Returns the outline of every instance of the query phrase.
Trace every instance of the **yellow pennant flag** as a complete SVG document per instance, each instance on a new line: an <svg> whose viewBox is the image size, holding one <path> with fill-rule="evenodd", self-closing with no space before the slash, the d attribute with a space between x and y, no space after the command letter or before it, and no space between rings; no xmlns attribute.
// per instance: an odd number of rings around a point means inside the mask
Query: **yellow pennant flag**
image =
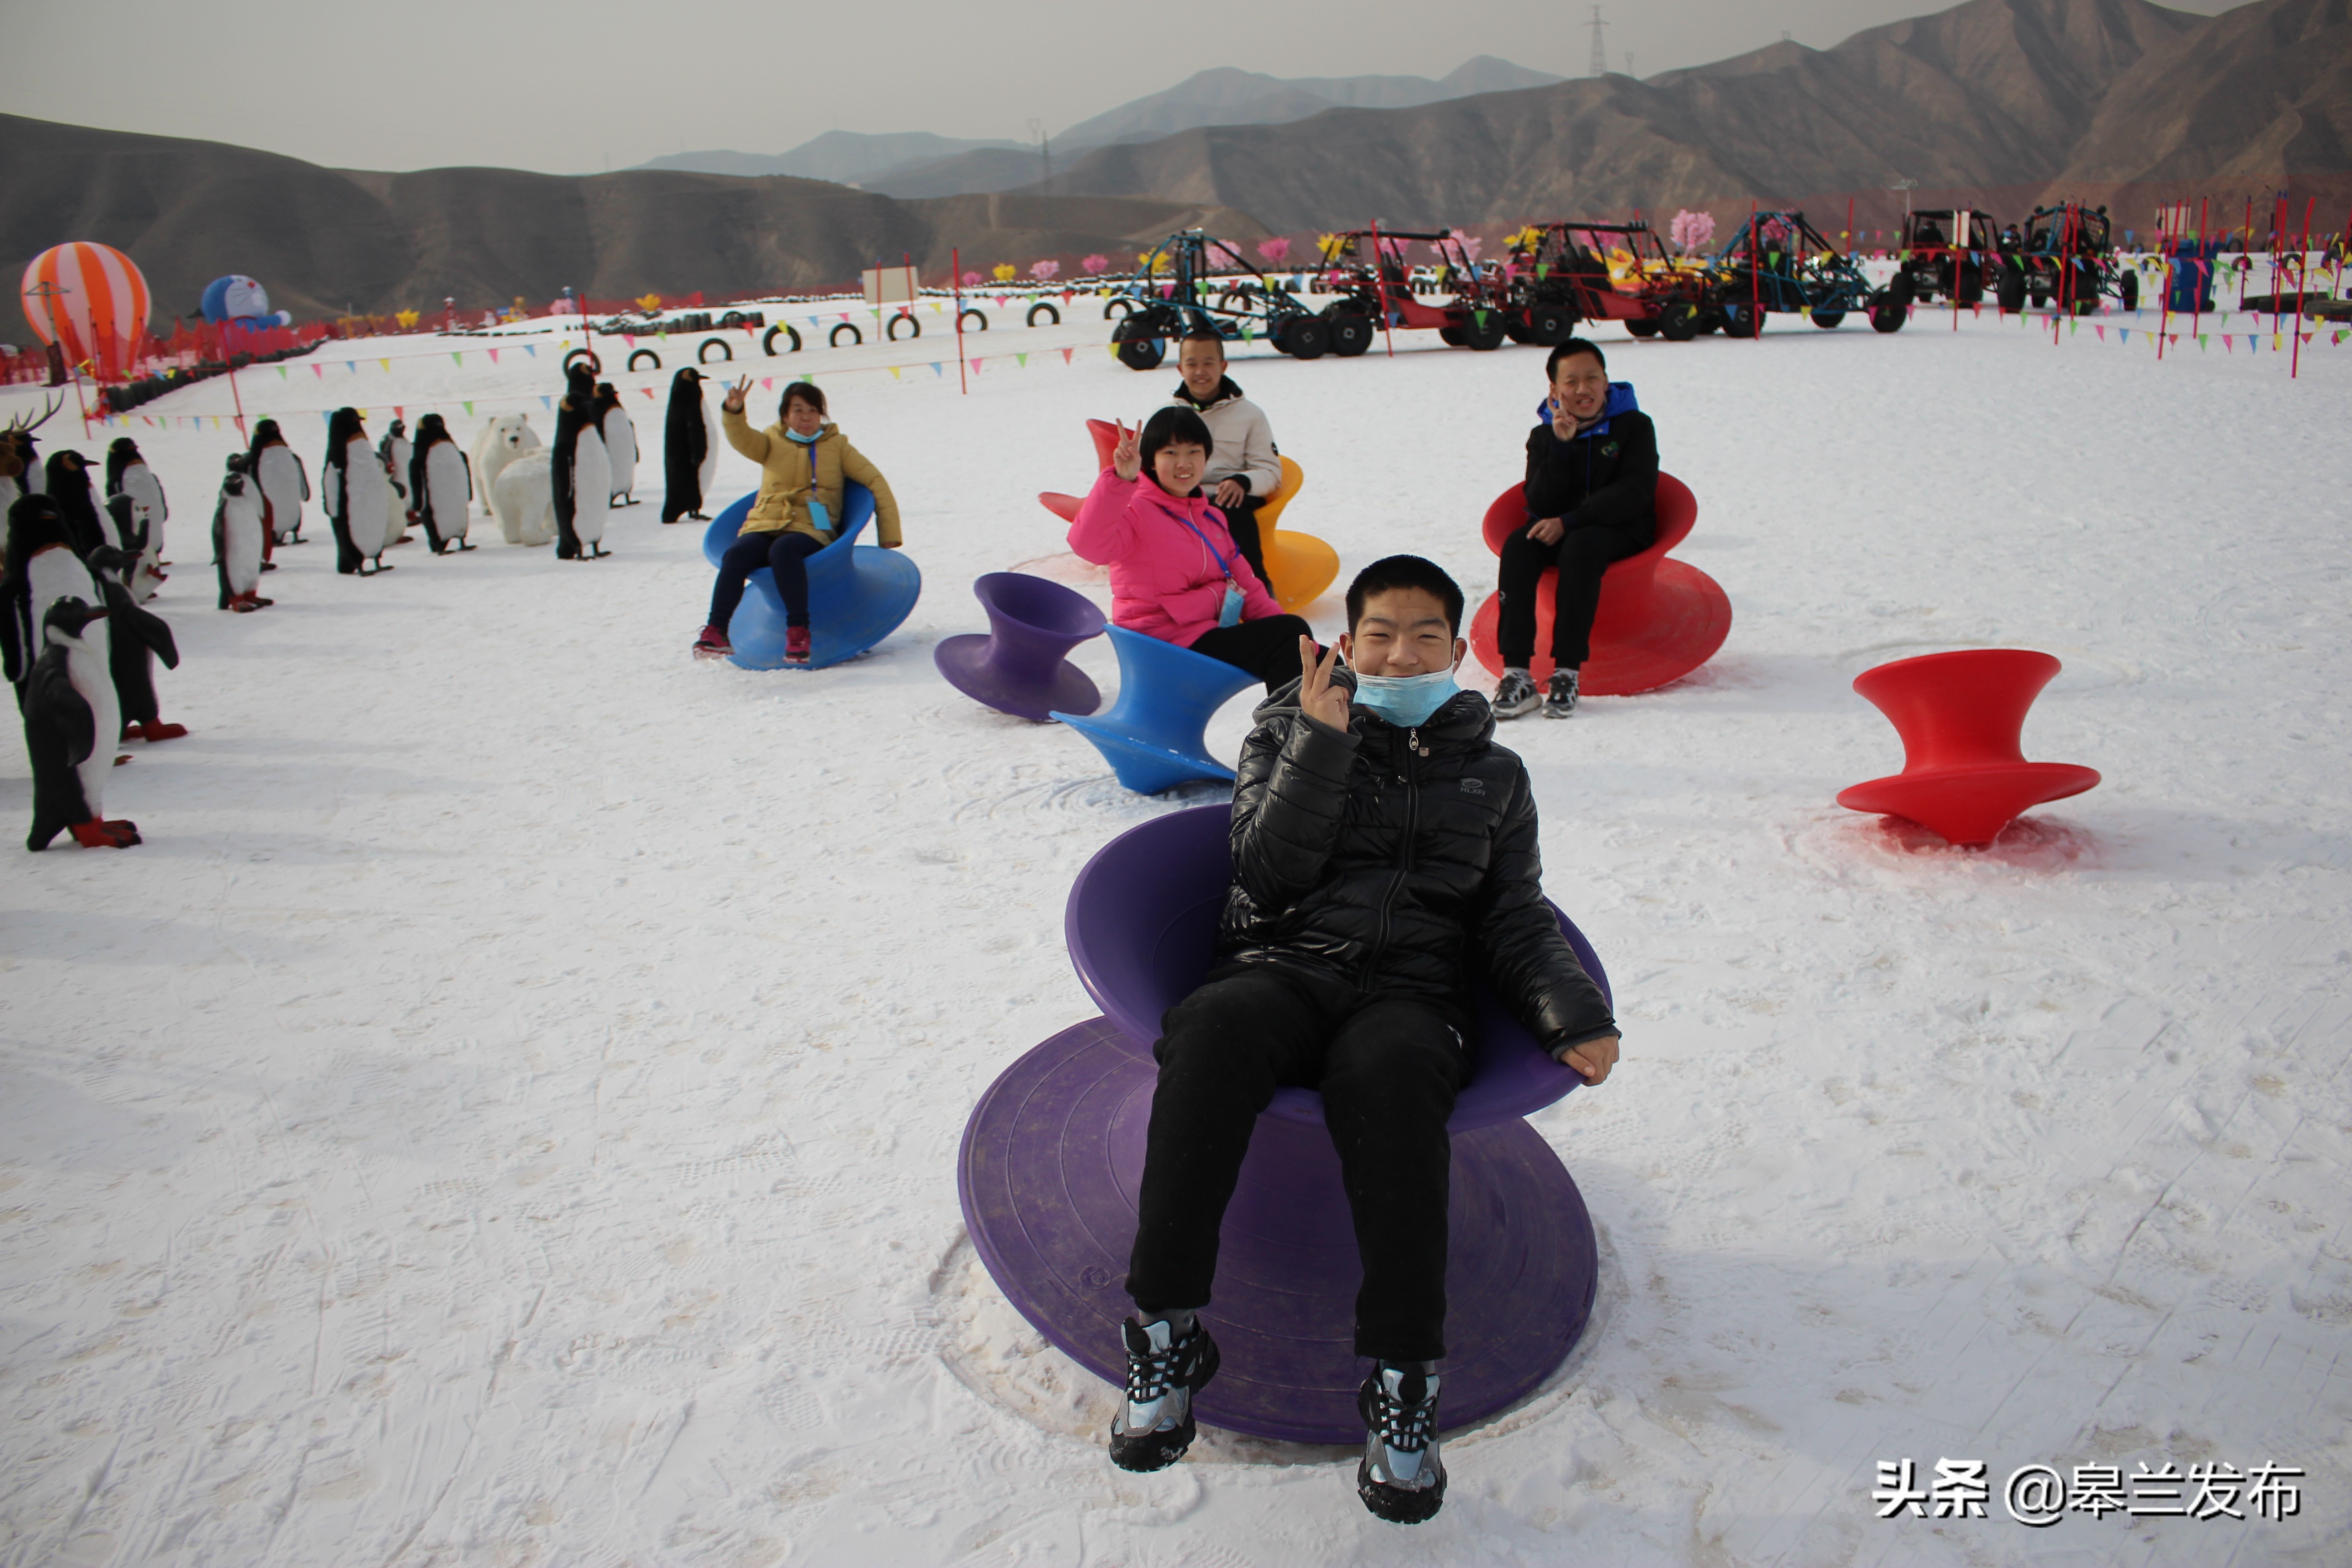
<svg viewBox="0 0 2352 1568"><path fill-rule="evenodd" d="M895 381L901 380L900 367L896 365L887 367Z"/></svg>
<svg viewBox="0 0 2352 1568"><path fill-rule="evenodd" d="M390 362L389 358L380 358L379 363L381 366L386 373L390 373Z"/></svg>

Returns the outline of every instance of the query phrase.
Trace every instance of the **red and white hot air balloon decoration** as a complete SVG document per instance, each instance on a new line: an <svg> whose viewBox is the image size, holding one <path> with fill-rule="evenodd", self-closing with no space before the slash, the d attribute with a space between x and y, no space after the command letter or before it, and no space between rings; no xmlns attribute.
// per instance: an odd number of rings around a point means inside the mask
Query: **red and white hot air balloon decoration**
<svg viewBox="0 0 2352 1568"><path fill-rule="evenodd" d="M142 272L127 255L110 247L94 242L69 242L46 250L29 263L23 277L22 303L25 315L41 340L59 343L68 364L87 367L100 379L117 379L126 375L145 333L150 307L149 289Z"/></svg>

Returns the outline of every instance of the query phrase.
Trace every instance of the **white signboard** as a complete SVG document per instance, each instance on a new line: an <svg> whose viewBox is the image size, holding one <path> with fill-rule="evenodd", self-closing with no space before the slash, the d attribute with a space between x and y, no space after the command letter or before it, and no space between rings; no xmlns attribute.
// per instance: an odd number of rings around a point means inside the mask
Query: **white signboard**
<svg viewBox="0 0 2352 1568"><path fill-rule="evenodd" d="M869 305L879 305L913 302L919 298L919 285L916 269L911 267L867 268L861 274L865 302Z"/></svg>

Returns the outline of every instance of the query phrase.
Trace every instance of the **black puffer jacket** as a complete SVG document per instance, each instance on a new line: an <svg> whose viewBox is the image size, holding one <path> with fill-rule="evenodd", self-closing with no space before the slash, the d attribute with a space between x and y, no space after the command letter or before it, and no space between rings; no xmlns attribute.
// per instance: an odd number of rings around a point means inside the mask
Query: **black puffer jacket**
<svg viewBox="0 0 2352 1568"><path fill-rule="evenodd" d="M1614 1031L1610 1006L1570 948L1542 900L1537 814L1526 769L1515 752L1493 744L1494 716L1484 697L1460 692L1415 731L1401 731L1372 712L1356 707L1344 734L1303 715L1296 680L1259 706L1239 763L1231 832L1234 880L1220 923L1219 952L1228 960L1303 962L1365 986L1423 996L1466 1014L1475 963L1509 1011L1551 1050ZM1333 677L1354 689L1343 668Z"/></svg>

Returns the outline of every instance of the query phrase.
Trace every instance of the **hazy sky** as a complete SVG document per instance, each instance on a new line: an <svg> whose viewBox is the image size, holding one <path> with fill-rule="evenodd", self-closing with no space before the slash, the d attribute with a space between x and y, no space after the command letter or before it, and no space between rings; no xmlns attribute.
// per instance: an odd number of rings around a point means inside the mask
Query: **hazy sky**
<svg viewBox="0 0 2352 1568"><path fill-rule="evenodd" d="M1441 76L1478 52L1570 77L1588 73L1591 5L1549 0L1353 0L1338 6L1288 0L1195 0L1171 6L1032 0L1013 7L903 0L889 3L570 0L415 0L382 6L281 0L9 0L0 111L89 125L229 142L342 167L398 170L449 164L493 164L568 174L626 167L664 153L712 148L777 153L828 129L1027 139L1032 118L1054 132L1212 66L1234 66L1284 77L1381 73ZM1610 67L1643 76L1744 52L1782 36L1822 48L1862 28L1940 8L1927 0L1603 0ZM2173 0L2176 8L2213 14L2234 0Z"/></svg>

